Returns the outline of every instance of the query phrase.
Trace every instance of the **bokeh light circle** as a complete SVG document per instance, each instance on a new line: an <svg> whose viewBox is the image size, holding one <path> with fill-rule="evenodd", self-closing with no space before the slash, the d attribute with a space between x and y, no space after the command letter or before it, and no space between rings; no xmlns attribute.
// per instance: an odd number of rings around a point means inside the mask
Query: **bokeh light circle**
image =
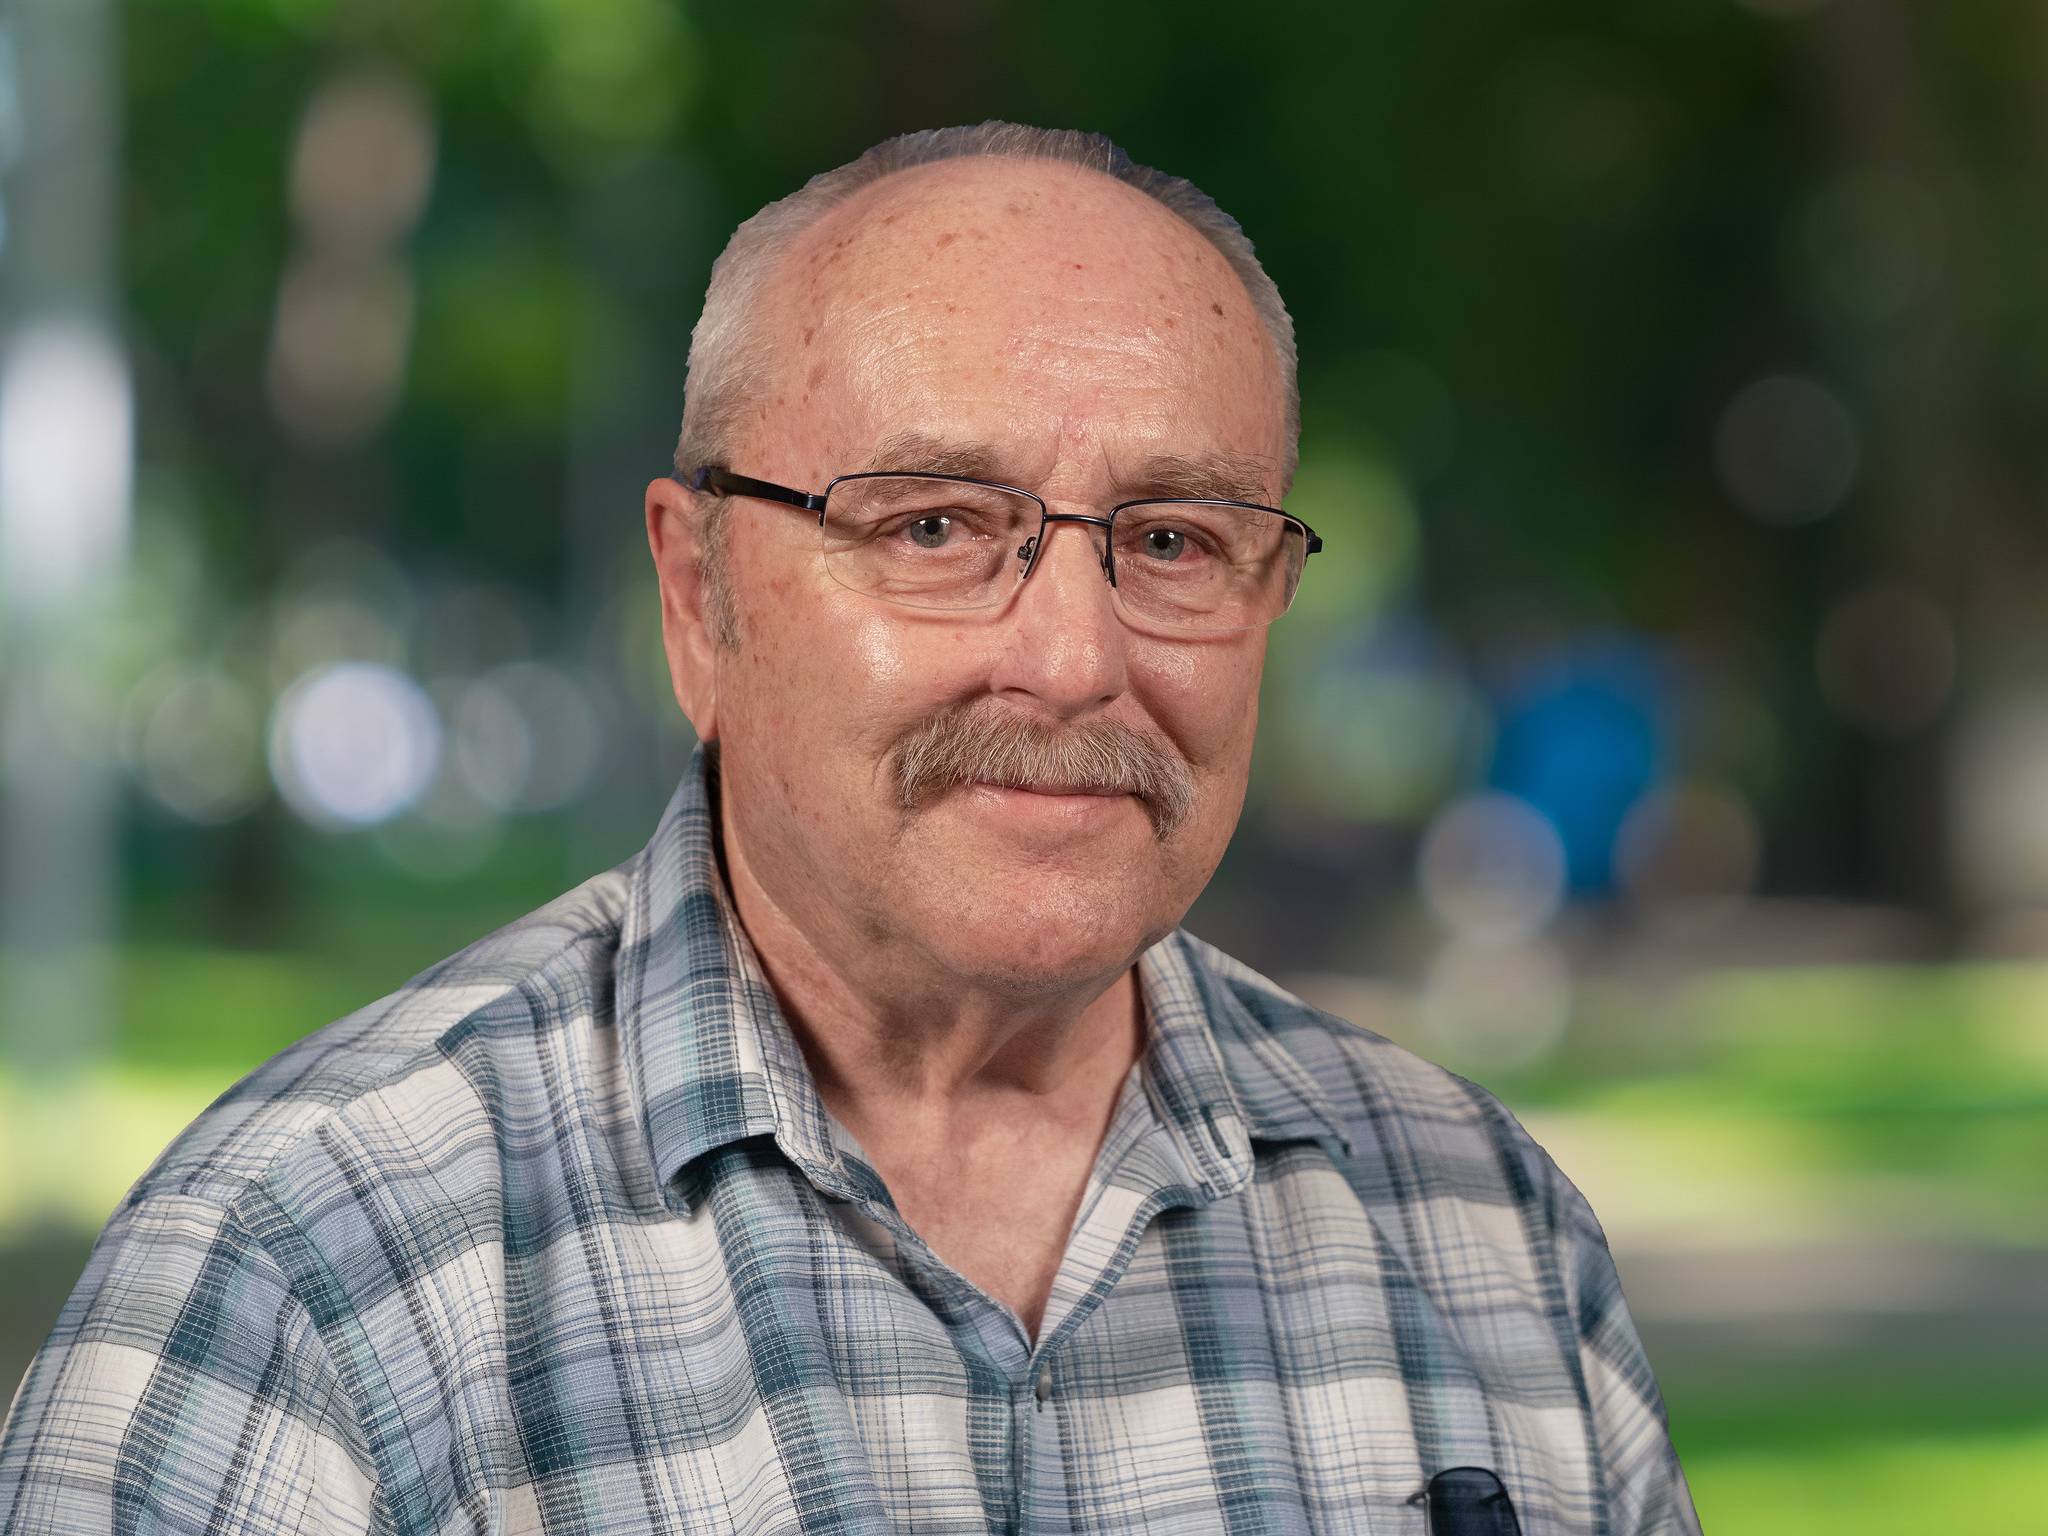
<svg viewBox="0 0 2048 1536"><path fill-rule="evenodd" d="M1570 967L1560 950L1549 942L1516 940L1503 943L1457 938L1440 950L1429 967L1420 999L1420 1025L1433 1044L1455 1058L1489 1070L1520 1068L1541 1060L1556 1050L1568 1028L1574 996Z"/></svg>
<svg viewBox="0 0 2048 1536"><path fill-rule="evenodd" d="M1714 463L1723 488L1737 505L1761 522L1790 525L1812 521L1836 510L1853 486L1859 463L1858 435L1851 413L1833 393L1809 378L1786 375L1759 379L1736 393L1723 410L1714 434Z"/></svg>
<svg viewBox="0 0 2048 1536"><path fill-rule="evenodd" d="M1501 793L1482 793L1454 802L1434 819L1423 837L1418 876L1424 901L1441 923L1459 938L1499 943L1526 938L1542 930L1561 905L1566 889L1567 864L1563 842L1549 820L1522 799Z"/></svg>
<svg viewBox="0 0 2048 1536"><path fill-rule="evenodd" d="M1627 814L1617 839L1615 863L1619 885L1650 917L1679 926L1701 925L1730 915L1753 890L1762 860L1763 834L1758 818L1745 799L1729 786L1700 782L1669 785L1644 796Z"/></svg>
<svg viewBox="0 0 2048 1536"><path fill-rule="evenodd" d="M371 826L397 815L417 801L433 780L441 750L441 726L431 703L418 684L397 669L373 663L347 662L315 670L295 681L278 702L271 720L269 753L272 775L286 801L303 818L328 830Z"/></svg>
<svg viewBox="0 0 2048 1536"><path fill-rule="evenodd" d="M253 808L264 792L262 722L257 704L243 684L217 668L178 662L164 665L141 680L131 694L123 717L123 755L138 784L156 803L185 820L207 825L226 822Z"/></svg>
<svg viewBox="0 0 2048 1536"><path fill-rule="evenodd" d="M570 669L542 661L526 661L495 668L462 690L454 717L454 756L469 789L484 802L504 811L536 812L570 804L587 787L597 768L601 730L599 716L587 684Z"/></svg>

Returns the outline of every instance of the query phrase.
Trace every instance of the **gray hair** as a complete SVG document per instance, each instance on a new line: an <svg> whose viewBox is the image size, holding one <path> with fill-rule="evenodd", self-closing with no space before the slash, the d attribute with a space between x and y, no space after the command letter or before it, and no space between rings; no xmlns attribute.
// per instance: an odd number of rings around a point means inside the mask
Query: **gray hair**
<svg viewBox="0 0 2048 1536"><path fill-rule="evenodd" d="M739 226L715 263L688 356L684 411L674 462L683 477L701 465L730 463L731 444L750 405L762 398L772 364L765 306L761 301L784 253L829 210L896 172L957 158L980 157L1048 160L1095 170L1144 192L1206 238L1237 274L1272 342L1283 382L1286 442L1282 484L1291 484L1298 463L1299 409L1296 345L1291 317L1237 222L1191 182L1136 163L1107 136L1073 130L1052 130L992 120L978 125L916 131L887 139L845 165L817 174L795 192L766 206ZM705 508L700 532L702 588L712 632L727 647L738 644L738 625L727 574L725 526L728 501L715 496Z"/></svg>

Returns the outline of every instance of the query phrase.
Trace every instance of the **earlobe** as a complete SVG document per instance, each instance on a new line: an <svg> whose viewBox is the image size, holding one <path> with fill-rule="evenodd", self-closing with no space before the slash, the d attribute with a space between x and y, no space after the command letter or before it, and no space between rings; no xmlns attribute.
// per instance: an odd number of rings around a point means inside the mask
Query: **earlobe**
<svg viewBox="0 0 2048 1536"><path fill-rule="evenodd" d="M648 540L659 584L664 647L676 700L701 741L714 742L717 732L718 650L705 606L702 576L701 509L692 493L673 478L664 476L648 484L645 507Z"/></svg>

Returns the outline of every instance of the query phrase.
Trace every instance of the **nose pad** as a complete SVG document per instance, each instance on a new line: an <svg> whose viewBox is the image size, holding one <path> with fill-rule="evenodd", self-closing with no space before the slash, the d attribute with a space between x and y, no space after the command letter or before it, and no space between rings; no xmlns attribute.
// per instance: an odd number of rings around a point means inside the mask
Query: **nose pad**
<svg viewBox="0 0 2048 1536"><path fill-rule="evenodd" d="M1116 585L1113 548L1108 529L1101 519L1086 517L1054 517L1047 521L1072 521L1086 525L1103 527L1103 541L1099 566L1112 588ZM1020 584L1031 575L1043 546L1043 533L1031 535L1014 553L1021 564L1018 580Z"/></svg>

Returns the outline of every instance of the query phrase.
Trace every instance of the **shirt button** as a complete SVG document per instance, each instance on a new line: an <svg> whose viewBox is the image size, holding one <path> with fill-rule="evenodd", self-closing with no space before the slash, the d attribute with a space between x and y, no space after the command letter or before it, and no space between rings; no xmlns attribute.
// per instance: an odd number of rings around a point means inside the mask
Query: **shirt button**
<svg viewBox="0 0 2048 1536"><path fill-rule="evenodd" d="M1035 1383L1034 1394L1037 1401L1041 1405L1048 1401L1052 1393L1053 1376L1051 1366L1047 1364L1042 1366Z"/></svg>

